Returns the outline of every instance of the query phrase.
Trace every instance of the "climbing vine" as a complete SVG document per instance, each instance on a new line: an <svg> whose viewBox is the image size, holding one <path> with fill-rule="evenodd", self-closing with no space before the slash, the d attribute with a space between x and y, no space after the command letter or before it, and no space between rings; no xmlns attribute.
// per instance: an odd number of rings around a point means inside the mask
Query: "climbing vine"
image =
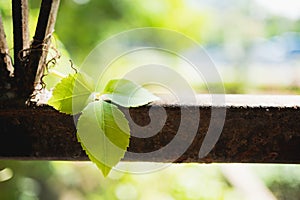
<svg viewBox="0 0 300 200"><path fill-rule="evenodd" d="M95 91L95 81L85 74L79 72L62 79L54 88L52 96L47 103L63 113L75 115L80 114L77 123L77 138L83 148L86 152L91 161L95 163L102 172L104 176L107 176L112 168L124 157L127 147L129 146L130 132L128 121L120 110L118 106L127 107L135 107L147 104L158 99L158 97L154 95L144 88L129 80L123 79L116 79L110 80L102 91Z"/></svg>

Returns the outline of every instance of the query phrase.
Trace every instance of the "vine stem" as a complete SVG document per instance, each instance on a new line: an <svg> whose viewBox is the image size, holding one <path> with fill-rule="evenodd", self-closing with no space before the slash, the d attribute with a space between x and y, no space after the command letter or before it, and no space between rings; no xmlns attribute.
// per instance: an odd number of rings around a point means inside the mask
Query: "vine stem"
<svg viewBox="0 0 300 200"><path fill-rule="evenodd" d="M60 0L54 0L51 7L49 19L45 37L44 41L45 43L44 50L42 53L37 70L35 80L35 84L38 84L40 81L42 76L43 76L47 61L47 53L48 53L51 41L52 33L53 35L56 19L59 6Z"/></svg>
<svg viewBox="0 0 300 200"><path fill-rule="evenodd" d="M26 71L26 86L24 95L28 97L33 93L35 87L39 82L43 74L44 70L46 66L46 58L50 42L50 39L54 30L55 20L56 22L56 17L60 1L61 0L42 0L39 15L36 29L35 34L33 38L33 41L30 47L29 59L28 68Z"/></svg>

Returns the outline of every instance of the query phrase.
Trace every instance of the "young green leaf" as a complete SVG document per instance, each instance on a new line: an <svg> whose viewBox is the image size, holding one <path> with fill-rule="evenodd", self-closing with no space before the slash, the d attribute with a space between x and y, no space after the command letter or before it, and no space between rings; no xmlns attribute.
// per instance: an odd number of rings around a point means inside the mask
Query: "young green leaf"
<svg viewBox="0 0 300 200"><path fill-rule="evenodd" d="M79 142L80 142L83 149L86 153L88 156L90 160L91 161L96 164L96 165L98 168L99 169L102 171L104 177L108 177L107 176L111 170L111 167L109 167L105 165L95 158L87 149L80 140L81 139L77 136Z"/></svg>
<svg viewBox="0 0 300 200"><path fill-rule="evenodd" d="M130 132L128 122L123 113L114 105L106 102L102 100L98 101L92 102L86 106L78 120L77 127L77 137L83 147L91 160L99 167L105 176L108 174L112 167L116 165L123 157L129 144Z"/></svg>
<svg viewBox="0 0 300 200"><path fill-rule="evenodd" d="M110 81L109 81L104 90L102 93L103 94L105 99L107 99L124 107L136 107L147 104L147 103L158 100L159 98L151 93L149 91L133 82L125 79L115 79Z"/></svg>
<svg viewBox="0 0 300 200"><path fill-rule="evenodd" d="M61 112L69 114L76 114L82 111L85 106L90 102L94 100L92 95L95 88L94 84L92 79L86 75L82 73L77 73L62 79L55 87L52 94L52 97L49 99L48 104Z"/></svg>

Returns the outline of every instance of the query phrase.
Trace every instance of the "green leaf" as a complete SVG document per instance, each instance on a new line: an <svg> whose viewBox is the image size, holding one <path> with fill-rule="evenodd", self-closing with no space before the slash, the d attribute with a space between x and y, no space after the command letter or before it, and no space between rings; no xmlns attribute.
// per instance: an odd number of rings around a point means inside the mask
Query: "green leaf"
<svg viewBox="0 0 300 200"><path fill-rule="evenodd" d="M123 79L116 79L109 81L104 90L102 94L103 94L104 99L107 99L124 107L136 107L155 101L159 99L158 97L154 95L144 88L129 80Z"/></svg>
<svg viewBox="0 0 300 200"><path fill-rule="evenodd" d="M85 106L90 102L94 100L93 95L94 88L94 84L92 79L86 75L82 73L79 73L71 75L67 77L62 79L55 87L52 94L52 97L49 99L48 104L61 112L69 114L76 114L82 111Z"/></svg>
<svg viewBox="0 0 300 200"><path fill-rule="evenodd" d="M82 112L77 124L77 137L83 148L86 152L89 157L101 170L104 176L107 176L113 166L115 166L124 156L127 148L129 144L130 132L128 122L123 113L114 105L106 102L102 100L98 101L92 102L87 105L87 106Z"/></svg>
<svg viewBox="0 0 300 200"><path fill-rule="evenodd" d="M80 142L83 149L86 153L91 161L96 164L96 165L102 172L104 177L108 177L107 176L111 170L111 167L109 167L105 165L96 159L87 149L80 140L81 139L77 136L79 142Z"/></svg>

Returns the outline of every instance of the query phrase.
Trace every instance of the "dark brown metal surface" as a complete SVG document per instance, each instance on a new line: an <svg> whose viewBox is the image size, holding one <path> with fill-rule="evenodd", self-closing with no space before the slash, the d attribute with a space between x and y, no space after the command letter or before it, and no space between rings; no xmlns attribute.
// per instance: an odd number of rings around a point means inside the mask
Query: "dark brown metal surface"
<svg viewBox="0 0 300 200"><path fill-rule="evenodd" d="M208 163L212 162L239 163L300 163L300 109L295 103L295 106L287 105L280 106L276 105L266 106L248 105L242 106L226 105L226 117L221 136L212 150L208 155L203 158L199 158L199 151L208 128L210 121L211 113L211 109L223 109L219 106L208 106L204 104L200 105L191 105L187 106L178 104L160 105L165 108L167 114L167 118L162 129L157 134L147 138L132 137L130 143L129 152L139 153L139 157L125 156L124 160L133 161L141 161L170 162L176 160L175 162L203 162ZM76 130L73 117L58 112L46 106L27 109L0 109L0 159L50 160L87 160L87 157L81 147L76 138ZM186 135L190 135L189 128L199 124L196 135L190 145L188 139L183 136L178 144L169 151L151 157L146 153L153 152L169 145L176 136L179 126L182 121L181 112L189 112L194 109L200 110L200 121L192 117L185 119L184 130ZM146 125L150 123L149 111L150 105L137 108L130 108L130 114L123 109L128 119L131 117L134 122L130 123L132 135L138 135L142 129L135 125L134 123L147 128L152 128ZM151 116L158 121L163 118L160 106L157 104L152 106ZM189 148L182 153L179 147L188 143ZM170 152L180 156L177 158L171 156ZM219 119L214 119L217 124Z"/></svg>

